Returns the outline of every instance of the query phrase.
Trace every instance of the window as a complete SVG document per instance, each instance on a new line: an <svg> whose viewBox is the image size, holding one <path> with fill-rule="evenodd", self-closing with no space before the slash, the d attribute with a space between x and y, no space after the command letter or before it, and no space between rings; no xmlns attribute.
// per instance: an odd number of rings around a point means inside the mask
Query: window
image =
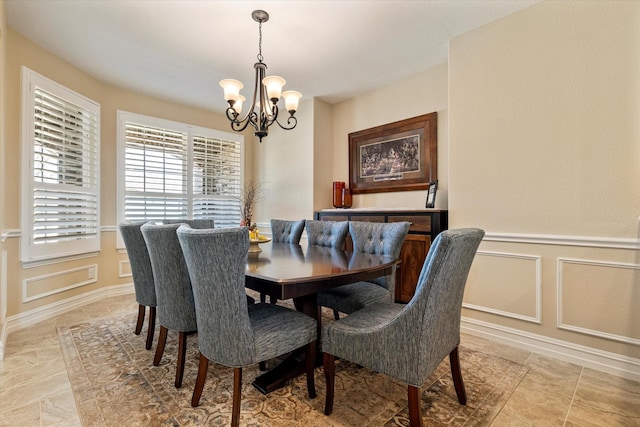
<svg viewBox="0 0 640 427"><path fill-rule="evenodd" d="M22 183L22 201L21 262L28 262L98 251L100 250L99 215L99 199L100 105L24 67L22 71Z"/></svg>
<svg viewBox="0 0 640 427"><path fill-rule="evenodd" d="M239 198L243 183L243 164L242 135L193 126L123 111L118 111L118 141L119 193L118 222L148 220L213 218L217 227L239 226L240 220Z"/></svg>

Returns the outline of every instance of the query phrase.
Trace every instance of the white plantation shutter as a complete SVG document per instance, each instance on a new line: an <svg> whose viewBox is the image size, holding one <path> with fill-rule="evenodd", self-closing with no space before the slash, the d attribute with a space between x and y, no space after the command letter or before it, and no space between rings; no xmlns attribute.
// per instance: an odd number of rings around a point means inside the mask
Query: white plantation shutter
<svg viewBox="0 0 640 427"><path fill-rule="evenodd" d="M217 227L227 227L238 226L240 222L240 209L238 199L242 189L242 163L241 148L239 143L214 136L195 135L193 139L193 166L192 171L193 193L193 218L213 218Z"/></svg>
<svg viewBox="0 0 640 427"><path fill-rule="evenodd" d="M27 262L100 250L99 215L99 151L100 129L99 125L100 109L98 104L47 79L23 67L23 170L29 175L24 177L22 200L24 219L22 227L21 260Z"/></svg>
<svg viewBox="0 0 640 427"><path fill-rule="evenodd" d="M216 227L238 226L241 220L238 197L242 192L243 178L243 136L127 112L118 111L119 178L119 198L118 221L161 221L165 219L214 219ZM117 247L122 247L120 239Z"/></svg>
<svg viewBox="0 0 640 427"><path fill-rule="evenodd" d="M173 130L149 126L137 123L127 122L125 126L125 170L124 177L125 193L124 216L126 220L138 221L143 220L157 220L186 218L188 213L187 202L187 133Z"/></svg>

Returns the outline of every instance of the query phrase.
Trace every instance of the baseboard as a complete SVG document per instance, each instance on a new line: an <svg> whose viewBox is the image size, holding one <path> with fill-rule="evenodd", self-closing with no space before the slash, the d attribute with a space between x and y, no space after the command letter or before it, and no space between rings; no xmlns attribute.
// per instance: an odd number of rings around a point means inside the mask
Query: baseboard
<svg viewBox="0 0 640 427"><path fill-rule="evenodd" d="M103 288L76 296L25 312L15 315L7 317L2 325L2 329L0 332L0 361L4 358L6 347L7 338L10 333L49 319L72 310L100 300L109 297L134 293L134 288L132 283L128 284L108 286Z"/></svg>
<svg viewBox="0 0 640 427"><path fill-rule="evenodd" d="M466 333L506 344L540 354L625 378L640 382L640 359L630 357L568 342L523 331L474 319L463 317L461 324L461 331Z"/></svg>

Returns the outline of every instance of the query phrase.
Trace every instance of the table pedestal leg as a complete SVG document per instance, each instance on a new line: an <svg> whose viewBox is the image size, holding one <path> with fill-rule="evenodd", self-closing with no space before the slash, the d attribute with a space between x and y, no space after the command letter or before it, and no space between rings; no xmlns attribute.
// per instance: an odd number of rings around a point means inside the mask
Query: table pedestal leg
<svg viewBox="0 0 640 427"><path fill-rule="evenodd" d="M257 377L252 384L263 394L267 394L284 386L287 381L300 375L305 374L305 350L303 346L302 348L296 350L276 366L263 374ZM321 367L322 359L320 349L320 339L321 323L320 308L317 304L316 294L297 298L294 298L294 304L297 310L309 315L317 320L317 338L316 365Z"/></svg>

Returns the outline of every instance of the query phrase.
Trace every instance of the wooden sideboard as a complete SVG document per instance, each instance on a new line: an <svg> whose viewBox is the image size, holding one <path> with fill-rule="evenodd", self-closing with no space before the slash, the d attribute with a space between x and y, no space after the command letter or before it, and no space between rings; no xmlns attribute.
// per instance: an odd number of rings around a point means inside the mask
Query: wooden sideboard
<svg viewBox="0 0 640 427"><path fill-rule="evenodd" d="M397 222L406 221L411 223L408 234L402 247L400 255L400 263L396 272L395 301L406 303L413 297L417 281L431 244L437 235L448 227L448 211L436 209L404 210L351 209L326 209L314 213L315 220L337 221ZM352 250L352 241L348 235L346 245L348 250Z"/></svg>

